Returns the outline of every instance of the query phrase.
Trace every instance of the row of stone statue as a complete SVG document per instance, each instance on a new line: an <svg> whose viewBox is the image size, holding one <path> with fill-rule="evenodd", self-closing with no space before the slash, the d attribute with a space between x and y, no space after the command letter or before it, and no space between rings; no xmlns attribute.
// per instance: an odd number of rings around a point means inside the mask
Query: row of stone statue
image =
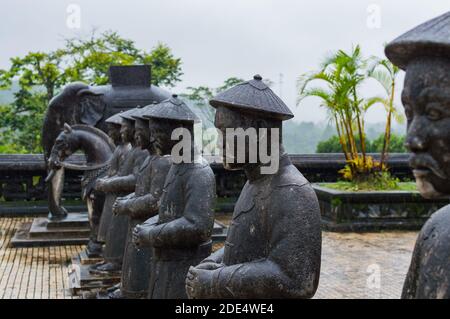
<svg viewBox="0 0 450 319"><path fill-rule="evenodd" d="M243 162L225 166L232 169L244 169L249 179L237 203L224 247L213 254L211 237L214 223L215 189L215 177L209 165L196 150L194 145L188 150L191 161L174 161L170 153L178 141L170 139L174 129L183 128L194 134L193 127L198 117L174 94L169 100L116 114L107 120L109 135L117 145L112 158L107 176L97 180L95 188L106 196L97 233L97 245L105 244L103 255L104 261L91 267L90 272L96 274L121 273L121 285L108 291L107 298L203 298L312 297L317 287L320 270L321 238L319 205L311 186L290 161L279 143L279 168L276 174L262 174L260 161L256 163ZM240 84L217 96L211 103L217 109L215 124L218 129L234 128L281 128L281 121L294 117L289 109L263 82L261 76L255 76L253 80ZM95 243L91 242L90 251L95 250Z"/></svg>
<svg viewBox="0 0 450 319"><path fill-rule="evenodd" d="M215 126L226 136L226 128L256 129L257 140L247 139L243 163L234 163L225 155L223 159L225 169L243 169L248 179L235 206L224 247L212 253L211 236L214 222L215 180L212 170L193 145L187 152L191 161L178 162L170 155L176 142L170 136L175 129L184 128L192 134L196 116L176 95L160 103L123 112L108 119L109 135L117 144L107 177L97 180L96 189L107 195L97 233L98 242L105 242L104 262L90 268L93 273L123 272L120 286L109 291L108 298L308 298L313 296L318 286L321 260L321 224L318 200L310 184L291 163L281 144L271 145L271 152L277 152L279 163L276 172L264 173L264 168L269 164L256 155L256 161L250 161L252 144L270 140L271 129L282 129L282 122L294 116L288 108L257 75L252 80L240 84L214 97L209 103L216 109ZM420 192L426 197L449 196L450 190L450 11L402 35L386 47L386 54L391 61L407 72L402 97L408 122L407 145L412 154L411 164ZM450 205L433 214L420 233L403 290L403 298L450 298ZM222 146L225 153L230 151L225 140ZM231 148L234 158L238 150Z"/></svg>

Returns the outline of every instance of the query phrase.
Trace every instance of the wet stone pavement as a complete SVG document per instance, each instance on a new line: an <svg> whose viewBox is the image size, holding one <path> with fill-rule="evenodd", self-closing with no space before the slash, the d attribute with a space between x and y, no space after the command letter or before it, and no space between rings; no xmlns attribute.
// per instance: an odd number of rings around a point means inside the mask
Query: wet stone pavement
<svg viewBox="0 0 450 319"><path fill-rule="evenodd" d="M342 234L338 233L324 232L323 237L321 277L318 290L314 298L399 298L404 280L409 264L417 232L346 233ZM70 257L82 250L82 246L39 247L33 248L9 248L9 241L21 222L32 221L28 218L0 218L0 299L17 298L49 299L58 298L72 298L68 289L68 280L67 273Z"/></svg>

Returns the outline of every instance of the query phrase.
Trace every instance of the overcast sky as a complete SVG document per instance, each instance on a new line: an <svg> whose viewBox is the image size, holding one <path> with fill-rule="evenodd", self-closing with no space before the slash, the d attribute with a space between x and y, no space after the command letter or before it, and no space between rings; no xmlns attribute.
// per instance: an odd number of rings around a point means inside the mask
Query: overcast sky
<svg viewBox="0 0 450 319"><path fill-rule="evenodd" d="M168 0L80 0L76 1L54 0L16 0L1 2L0 37L0 68L9 67L9 57L24 55L29 51L52 50L61 46L63 38L78 35L88 35L94 26L100 30L116 30L123 36L135 40L138 47L150 50L160 40L171 47L175 55L182 58L184 75L180 84L171 91L179 93L189 86L207 85L213 87L219 86L228 77L235 76L248 79L257 73L274 81L273 88L295 113L297 121L323 121L326 116L316 99L308 99L299 107L295 106L297 77L301 74L315 69L328 51L339 49L349 50L354 44L361 44L364 54L383 56L383 45L414 26L449 10L450 6L448 0L371 0ZM76 4L81 10L81 28L68 28L68 11L69 4ZM369 113L368 122L384 121L384 112L375 110ZM381 93L376 83L369 82L365 87L364 94L371 95ZM282 83L280 87L280 74L282 74Z"/></svg>

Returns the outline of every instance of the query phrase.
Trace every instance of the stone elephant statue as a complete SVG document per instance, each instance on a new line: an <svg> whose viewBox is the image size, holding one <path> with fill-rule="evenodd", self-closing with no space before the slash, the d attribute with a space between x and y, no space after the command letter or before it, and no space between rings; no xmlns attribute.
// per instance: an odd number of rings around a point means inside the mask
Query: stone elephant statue
<svg viewBox="0 0 450 319"><path fill-rule="evenodd" d="M68 125L83 124L95 127L106 132L106 126L105 119L117 113L140 105L142 106L165 100L171 96L169 92L151 84L151 74L149 66L112 66L109 71L110 85L94 86L79 82L69 84L57 95L50 101L44 119L42 131L42 140L45 159L48 171L50 153L57 137L63 129L66 122ZM60 168L48 180L49 184L48 191L49 219L64 218L68 214L61 204L61 197L64 181L64 168Z"/></svg>

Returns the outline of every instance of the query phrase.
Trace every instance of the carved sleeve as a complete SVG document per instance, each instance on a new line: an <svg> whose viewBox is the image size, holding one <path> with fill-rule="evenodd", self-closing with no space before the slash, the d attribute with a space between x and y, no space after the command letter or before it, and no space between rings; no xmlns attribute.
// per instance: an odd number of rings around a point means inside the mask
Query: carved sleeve
<svg viewBox="0 0 450 319"><path fill-rule="evenodd" d="M182 217L152 228L149 235L150 239L154 247L187 247L200 244L210 239L214 221L214 214L213 212L215 200L215 181L213 173L208 166L208 170L204 169L196 169L193 173L188 173L182 177L186 179L184 192L184 201L185 205Z"/></svg>
<svg viewBox="0 0 450 319"><path fill-rule="evenodd" d="M202 261L201 263L211 262L219 264L222 263L224 253L224 249L222 246L222 248L218 250Z"/></svg>
<svg viewBox="0 0 450 319"><path fill-rule="evenodd" d="M123 193L130 193L134 191L135 187L136 180L136 176L133 174L129 174L131 175L123 176L116 176L109 178L107 178L104 182L102 189L104 192Z"/></svg>
<svg viewBox="0 0 450 319"><path fill-rule="evenodd" d="M149 218L158 213L159 206L158 204L161 197L166 177L171 165L171 161L165 158L158 158L152 162L149 170L141 173L148 174L147 179L148 183L150 183L150 189L149 193L141 196L136 196L127 203L129 214L132 218Z"/></svg>
<svg viewBox="0 0 450 319"><path fill-rule="evenodd" d="M116 175L119 168L119 162L123 152L123 147L120 145L115 148L115 149L110 162L110 166L108 172L108 177L110 177Z"/></svg>
<svg viewBox="0 0 450 319"><path fill-rule="evenodd" d="M309 185L305 187L293 185L279 188L273 192L268 215L261 218L267 218L266 224L267 228L267 257L249 262L227 266L214 270L212 282L213 298L309 298L313 296L317 288L320 270L321 246L320 214L317 200L314 192Z"/></svg>

